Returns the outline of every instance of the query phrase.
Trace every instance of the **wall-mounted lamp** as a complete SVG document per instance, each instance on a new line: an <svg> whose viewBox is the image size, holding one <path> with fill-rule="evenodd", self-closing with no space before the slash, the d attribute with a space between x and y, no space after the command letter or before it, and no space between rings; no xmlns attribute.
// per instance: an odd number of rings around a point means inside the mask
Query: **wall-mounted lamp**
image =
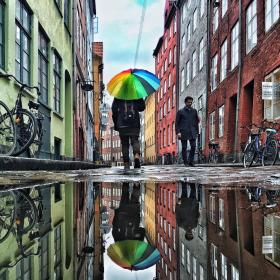
<svg viewBox="0 0 280 280"><path fill-rule="evenodd" d="M83 257L85 257L89 255L89 256L93 254L94 252L94 248L89 246L87 246L83 248L81 252L81 254L77 254L78 259L79 259Z"/></svg>
<svg viewBox="0 0 280 280"><path fill-rule="evenodd" d="M93 88L93 84L95 81L90 80L86 80L82 81L78 79L77 82L77 84L81 84L81 89L84 91L93 91L94 87Z"/></svg>

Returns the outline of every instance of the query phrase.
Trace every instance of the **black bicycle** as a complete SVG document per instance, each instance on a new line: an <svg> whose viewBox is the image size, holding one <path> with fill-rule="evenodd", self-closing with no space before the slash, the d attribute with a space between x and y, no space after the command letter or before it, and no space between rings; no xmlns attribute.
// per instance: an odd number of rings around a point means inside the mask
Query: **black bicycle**
<svg viewBox="0 0 280 280"><path fill-rule="evenodd" d="M24 152L31 144L35 138L38 130L38 124L36 118L33 113L23 108L22 103L22 97L26 89L35 89L40 96L39 88L35 86L29 86L20 82L17 78L12 75L6 74L0 74L0 77L8 79L12 78L20 85L20 89L18 93L15 105L10 111L7 106L4 102L0 101L0 155L11 155L16 156ZM32 106L38 108L39 104L33 102L29 108L33 108Z"/></svg>

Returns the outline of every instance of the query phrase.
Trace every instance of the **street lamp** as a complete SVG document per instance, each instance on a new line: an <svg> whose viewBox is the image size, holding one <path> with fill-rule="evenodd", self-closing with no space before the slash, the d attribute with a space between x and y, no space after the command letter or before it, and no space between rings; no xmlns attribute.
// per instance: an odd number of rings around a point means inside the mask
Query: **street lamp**
<svg viewBox="0 0 280 280"><path fill-rule="evenodd" d="M81 85L81 89L84 91L93 91L94 87L93 88L93 83L96 81L92 80L84 80L82 81L78 79L76 82L76 83Z"/></svg>

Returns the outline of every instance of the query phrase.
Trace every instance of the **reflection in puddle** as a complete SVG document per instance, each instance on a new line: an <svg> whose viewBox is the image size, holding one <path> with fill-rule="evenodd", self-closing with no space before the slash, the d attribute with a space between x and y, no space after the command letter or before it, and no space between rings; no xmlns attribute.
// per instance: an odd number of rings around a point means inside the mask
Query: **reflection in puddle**
<svg viewBox="0 0 280 280"><path fill-rule="evenodd" d="M90 181L60 184L52 184L34 187L27 185L23 188L3 189L0 194L0 279L144 279L278 279L280 264L280 190L277 186L268 188L248 186L244 187L221 187L191 183L182 180L175 183L169 182L150 182L94 183Z"/></svg>

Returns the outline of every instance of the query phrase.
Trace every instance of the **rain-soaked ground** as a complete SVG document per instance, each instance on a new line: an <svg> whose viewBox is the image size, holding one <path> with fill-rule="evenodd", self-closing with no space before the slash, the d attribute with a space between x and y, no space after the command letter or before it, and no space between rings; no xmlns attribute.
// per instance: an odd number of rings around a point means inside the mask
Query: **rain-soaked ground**
<svg viewBox="0 0 280 280"><path fill-rule="evenodd" d="M0 280L13 279L111 279L115 280L138 279L144 280L161 279L234 279L256 280L280 279L280 167L259 167L250 169L217 167L202 167L188 168L181 166L146 166L137 171L131 170L125 173L122 169L116 167L112 168L63 172L0 172Z"/></svg>

